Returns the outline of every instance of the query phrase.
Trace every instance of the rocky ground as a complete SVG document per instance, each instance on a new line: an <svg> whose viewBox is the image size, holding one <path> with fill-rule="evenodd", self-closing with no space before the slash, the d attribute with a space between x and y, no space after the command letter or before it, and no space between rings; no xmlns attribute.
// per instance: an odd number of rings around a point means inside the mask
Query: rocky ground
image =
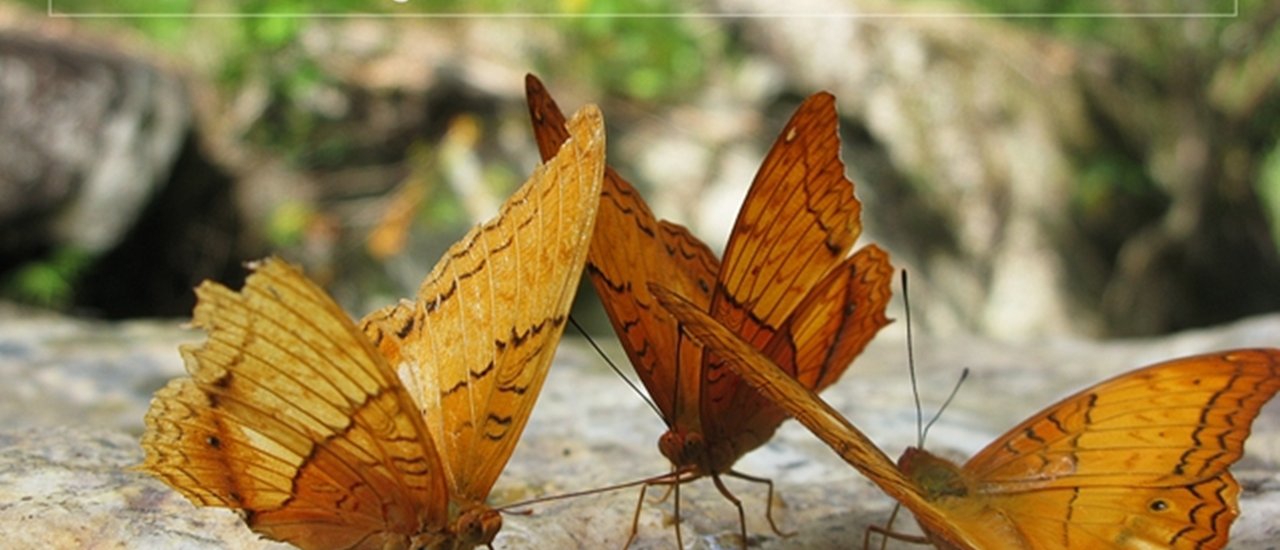
<svg viewBox="0 0 1280 550"><path fill-rule="evenodd" d="M142 459L138 437L150 394L182 369L176 346L199 337L175 320L98 323L46 315L7 307L0 309L0 443L0 527L10 548L252 548L283 547L260 540L227 510L195 508L160 482L129 469ZM964 366L974 372L930 437L929 449L965 457L1017 422L1062 395L1107 376L1163 359L1231 347L1274 345L1280 340L1280 317L1268 315L1221 327L1155 339L1108 342L1067 341L1014 345L973 338L918 336L916 354L926 410L934 410ZM655 447L661 423L578 339L569 338L563 346L523 440L490 498L497 504L624 481L664 472L667 466ZM781 528L798 534L781 540L764 523L764 489L730 480L728 485L745 503L751 546L763 548L845 548L859 545L865 526L884 523L893 503L796 423L787 422L771 443L740 461L740 470L774 479L779 494L774 509ZM826 397L893 456L912 441L914 416L906 370L903 330L900 321L884 332ZM535 506L530 515L508 515L496 548L617 548L626 539L637 494L631 489ZM1269 549L1280 536L1273 518L1280 517L1280 404L1272 403L1256 422L1245 457L1233 470L1242 483L1241 514L1233 529L1232 548ZM734 509L704 480L681 489L685 540L696 548L736 548L736 521ZM669 548L674 544L671 500L644 505L636 548ZM608 350L615 360L626 361L617 349Z"/></svg>

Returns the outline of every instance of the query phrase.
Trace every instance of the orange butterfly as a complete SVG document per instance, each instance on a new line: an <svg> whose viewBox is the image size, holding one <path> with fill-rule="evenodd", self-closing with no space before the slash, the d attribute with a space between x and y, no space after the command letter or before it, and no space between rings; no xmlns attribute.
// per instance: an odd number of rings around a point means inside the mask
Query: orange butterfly
<svg viewBox="0 0 1280 550"><path fill-rule="evenodd" d="M993 442L961 466L920 449L908 448L896 466L863 434L810 390L792 380L767 356L687 300L663 288L652 290L690 336L712 348L728 365L799 420L852 465L913 512L930 542L941 548L1222 548L1227 542L1229 528L1237 513L1239 486L1227 468L1241 457L1253 418L1280 389L1280 349L1243 349L1178 359L1128 372L1075 394L1031 417Z"/></svg>
<svg viewBox="0 0 1280 550"><path fill-rule="evenodd" d="M181 348L190 377L173 380L157 393L146 418L144 469L198 504L239 509L254 532L307 549L466 548L492 542L502 518L483 503L515 446L543 382L575 294L598 204L604 160L604 131L600 111L588 105L570 123L571 140L507 201L496 218L475 228L451 248L423 282L416 300L371 313L358 329L333 300L295 268L277 259L259 263L239 293L210 281L200 285L193 323L209 331L205 344Z"/></svg>
<svg viewBox="0 0 1280 550"><path fill-rule="evenodd" d="M766 442L788 414L724 369L696 343L681 336L676 321L657 306L646 285L657 281L689 300L759 348L803 386L818 392L835 381L887 320L883 311L890 297L889 281L893 271L885 252L871 244L849 255L860 232L860 206L840 158L834 96L821 92L806 100L792 117L767 156L743 204L721 264L709 248L678 224L656 220L634 188L607 166L598 221L588 256L588 273L631 362L668 426L658 446L674 467L677 519L679 514L678 483L709 475L721 492L736 505L745 542L745 524L742 507L719 480L722 474L759 482L772 483L733 471L732 466L742 455ZM537 141L544 158L552 154L567 137L562 113L536 76L526 77L527 97Z"/></svg>

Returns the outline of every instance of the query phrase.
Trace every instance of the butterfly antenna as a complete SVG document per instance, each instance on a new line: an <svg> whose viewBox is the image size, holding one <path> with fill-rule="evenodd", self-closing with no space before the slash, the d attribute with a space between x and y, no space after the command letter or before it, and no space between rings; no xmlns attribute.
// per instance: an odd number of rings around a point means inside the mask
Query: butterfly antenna
<svg viewBox="0 0 1280 550"><path fill-rule="evenodd" d="M679 482L683 478L686 482L693 471L689 469L677 469L672 471L658 475L596 488L534 498L505 505L494 509L500 512L510 514L525 514L529 511L518 510L536 504L615 491L632 487L644 485L655 485Z"/></svg>
<svg viewBox="0 0 1280 550"><path fill-rule="evenodd" d="M571 313L569 319L572 326L582 335L583 335L591 346L613 371L662 419L662 414L646 393L637 386L634 381L622 372L595 341L576 320Z"/></svg>
<svg viewBox="0 0 1280 550"><path fill-rule="evenodd" d="M924 427L921 434L920 447L923 448L924 439L930 429L948 407L957 394L960 388L969 375L970 370L967 366L963 370L955 385L947 398L930 420Z"/></svg>
<svg viewBox="0 0 1280 550"><path fill-rule="evenodd" d="M918 447L923 448L925 431L923 420L922 406L914 362L914 351L910 303L909 299L908 276L907 270L903 269L901 273L901 284L903 291L903 300L904 304L909 374L911 383L917 419L917 425Z"/></svg>

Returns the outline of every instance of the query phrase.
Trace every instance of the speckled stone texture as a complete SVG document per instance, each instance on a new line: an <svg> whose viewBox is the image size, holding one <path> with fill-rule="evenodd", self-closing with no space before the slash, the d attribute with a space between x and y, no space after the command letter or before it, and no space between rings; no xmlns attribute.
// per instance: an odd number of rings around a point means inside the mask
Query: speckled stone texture
<svg viewBox="0 0 1280 550"><path fill-rule="evenodd" d="M0 307L0 455L0 528L7 548L267 548L284 546L259 540L228 510L198 509L158 481L129 469L142 459L137 439L150 393L183 370L176 345L199 338L199 332L181 330L179 321L92 323ZM1280 315L1157 339L1102 343L1075 341L1012 345L971 338L916 338L917 365L927 414L943 399L964 366L973 373L931 434L928 448L962 458L1051 401L1105 377L1160 360L1219 349L1280 344ZM570 338L562 348L525 435L490 500L496 505L660 474L668 467L655 448L662 422L578 340ZM741 471L774 479L778 494L774 511L781 528L798 534L781 540L764 523L764 488L730 479L727 483L744 504L752 548L859 548L866 525L884 523L893 503L795 422L787 422L770 443L738 463ZM893 457L914 440L914 419L902 323L891 324L826 396ZM635 488L538 505L527 515L508 515L497 548L617 548L626 540L637 497ZM1270 404L1255 424L1244 459L1233 470L1243 485L1242 512L1233 529L1232 549L1264 549L1280 538L1280 447L1280 405ZM684 541L695 548L736 548L736 512L706 480L681 488ZM673 548L672 499L655 503L662 491L653 491L642 512L635 548ZM615 361L626 362L619 349L608 350ZM900 529L915 529L909 520L898 520Z"/></svg>

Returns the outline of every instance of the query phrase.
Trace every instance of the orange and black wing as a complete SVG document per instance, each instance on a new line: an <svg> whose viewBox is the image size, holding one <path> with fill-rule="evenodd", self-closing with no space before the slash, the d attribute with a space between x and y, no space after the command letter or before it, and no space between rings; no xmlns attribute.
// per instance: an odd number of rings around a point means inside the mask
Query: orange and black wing
<svg viewBox="0 0 1280 550"><path fill-rule="evenodd" d="M595 106L587 106L569 123L570 139L505 202L497 217L475 228L449 249L421 285L416 300L374 312L363 320L364 331L399 373L419 405L444 460L453 494L466 504L483 502L513 451L545 380L577 289L597 211L604 164L605 138L602 115Z"/></svg>
<svg viewBox="0 0 1280 550"><path fill-rule="evenodd" d="M629 359L669 426L681 423L696 427L698 389L701 355L701 348L682 337L674 320L657 305L646 284L660 280L671 289L704 308L709 308L712 287L719 264L714 254L682 226L656 219L636 189L611 168L606 167L597 220L587 260L587 272ZM554 153L567 136L564 116L541 82L529 74L526 78L527 98L536 140L544 159Z"/></svg>

